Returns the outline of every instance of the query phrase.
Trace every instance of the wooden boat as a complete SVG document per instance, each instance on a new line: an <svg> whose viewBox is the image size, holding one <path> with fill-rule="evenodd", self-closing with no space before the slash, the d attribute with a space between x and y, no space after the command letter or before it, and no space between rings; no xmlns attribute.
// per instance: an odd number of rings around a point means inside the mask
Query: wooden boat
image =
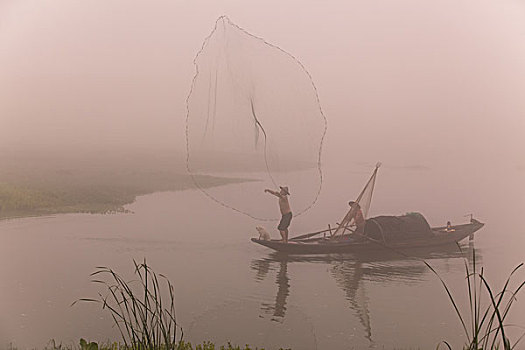
<svg viewBox="0 0 525 350"><path fill-rule="evenodd" d="M482 228L485 224L471 217L470 223L458 225L451 225L431 228L425 218L420 213L410 213L400 216L380 216L366 220L361 234L355 234L356 228L355 217L366 215L370 204L376 176L380 163L378 163L371 177L355 202L350 202L351 207L336 228L309 233L292 238L286 243L280 240L265 240L252 238L253 242L283 253L296 254L320 254L343 253L355 253L388 250L402 253L407 249L426 247L439 249L439 247L456 244L467 237L473 238L474 233ZM362 211L359 215L355 215L358 211Z"/></svg>
<svg viewBox="0 0 525 350"><path fill-rule="evenodd" d="M286 243L279 240L263 240L252 238L252 241L259 244L277 251L292 254L320 254L343 253L360 253L368 251L392 250L402 252L407 249L425 247L434 247L438 250L440 246L448 246L453 245L470 236L483 227L484 224L472 218L471 223L451 226L448 231L445 226L432 228L432 236L428 237L393 242L376 240L365 236L359 237L353 234L346 234L336 238L330 237L291 239Z"/></svg>

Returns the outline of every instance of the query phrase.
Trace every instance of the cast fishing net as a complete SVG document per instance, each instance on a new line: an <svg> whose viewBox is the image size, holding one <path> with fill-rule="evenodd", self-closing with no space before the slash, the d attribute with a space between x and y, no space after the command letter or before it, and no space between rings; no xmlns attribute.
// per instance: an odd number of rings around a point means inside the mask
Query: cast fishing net
<svg viewBox="0 0 525 350"><path fill-rule="evenodd" d="M320 158L323 139L326 131L326 122L312 78L300 61L279 47L249 33L223 16L218 19L212 32L205 40L194 61L196 71L187 100L187 122L186 126L187 150L187 168L197 187L211 199L224 206L260 220L269 220L276 217L276 204L271 201L270 195L263 192L266 187L277 191L279 186L289 186L291 195L290 200L295 217L305 212L316 202L321 189L322 179ZM210 187L210 176L217 176L251 180L228 186Z"/></svg>

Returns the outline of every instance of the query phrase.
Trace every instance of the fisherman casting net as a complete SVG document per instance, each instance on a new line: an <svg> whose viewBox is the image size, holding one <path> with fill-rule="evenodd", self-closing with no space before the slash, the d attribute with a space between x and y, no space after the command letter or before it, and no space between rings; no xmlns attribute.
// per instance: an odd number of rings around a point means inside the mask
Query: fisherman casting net
<svg viewBox="0 0 525 350"><path fill-rule="evenodd" d="M316 201L321 189L322 179L320 160L322 143L326 130L326 120L321 109L316 88L310 75L297 59L280 48L252 35L232 22L226 17L219 17L211 34L205 40L194 61L196 72L187 101L187 167L197 187L219 204L258 219L264 220L276 217L275 206L270 204L268 195L263 192L265 188L278 190L278 186L289 186L295 216L307 211ZM206 177L196 175L220 176L254 180L231 186L205 188Z"/></svg>

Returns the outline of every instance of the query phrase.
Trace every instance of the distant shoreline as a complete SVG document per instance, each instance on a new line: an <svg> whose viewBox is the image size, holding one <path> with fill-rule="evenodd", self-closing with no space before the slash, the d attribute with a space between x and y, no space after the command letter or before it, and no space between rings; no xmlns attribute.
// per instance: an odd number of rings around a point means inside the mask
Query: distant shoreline
<svg viewBox="0 0 525 350"><path fill-rule="evenodd" d="M22 208L0 211L0 221L26 218L78 213L91 214L107 214L126 213L130 212L124 206L134 203L138 196L161 192L171 192L196 189L189 175L183 176L179 175L174 178L171 186L164 184L152 185L149 189L139 188L122 188L117 185L113 186L113 190L109 190L107 185L85 189L80 186L58 191L39 187L8 184L0 182L0 203L11 202L22 203ZM255 180L252 179L228 178L205 176L198 176L200 186L207 188ZM105 192L97 201L96 196L85 196L85 192L90 190L94 192Z"/></svg>
<svg viewBox="0 0 525 350"><path fill-rule="evenodd" d="M159 192L188 190L196 187L193 180L197 181L202 188L207 188L256 180L256 179L201 175L196 175L194 180L186 171L182 160L170 154L136 154L131 152L127 154L101 154L89 156L56 156L25 155L2 158L0 170L0 221L24 218L76 213L107 214L128 212L124 207L134 202L138 196Z"/></svg>

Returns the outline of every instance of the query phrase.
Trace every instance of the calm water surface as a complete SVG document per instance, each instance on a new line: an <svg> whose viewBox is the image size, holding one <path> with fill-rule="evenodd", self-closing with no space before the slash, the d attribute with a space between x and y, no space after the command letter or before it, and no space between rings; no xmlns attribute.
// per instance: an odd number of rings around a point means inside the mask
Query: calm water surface
<svg viewBox="0 0 525 350"><path fill-rule="evenodd" d="M463 331L439 281L420 261L388 253L371 255L280 256L250 242L249 238L255 236L255 226L262 224L276 236L272 223L261 223L217 205L195 190L154 194L141 197L128 208L135 214L101 215L59 215L55 217L32 218L0 222L1 251L0 278L0 347L12 343L21 348L42 348L51 338L66 344L77 344L80 337L100 341L118 338L118 331L113 327L109 315L93 304L69 305L78 298L96 296L100 286L91 284L89 275L98 265L110 266L131 279L133 259L146 259L156 271L167 275L175 285L178 319L183 326L186 340L247 343L272 349L281 346L303 349L434 348L442 339L459 346L464 342ZM525 259L524 187L521 183L524 173L514 169L489 174L475 169L459 169L452 171L419 168L409 169L384 166L380 171L370 214L400 214L410 211L422 211L432 225L442 225L448 220L458 223L469 220L462 215L473 212L477 218L487 223L470 246L467 241L463 253L454 248L439 252L417 251L413 255L427 260L447 282L462 305L467 305L464 275L464 257L470 257L474 248L479 262L485 267L488 279L499 289L510 270ZM295 218L292 224L292 235L324 228L340 219L346 209L346 202L356 196L369 175L369 167L356 170L327 169L322 195L317 206L305 215ZM525 326L525 303L520 297L509 321ZM277 215L277 205L271 197L262 205ZM226 193L238 184L214 189ZM517 279L525 279L522 272Z"/></svg>

